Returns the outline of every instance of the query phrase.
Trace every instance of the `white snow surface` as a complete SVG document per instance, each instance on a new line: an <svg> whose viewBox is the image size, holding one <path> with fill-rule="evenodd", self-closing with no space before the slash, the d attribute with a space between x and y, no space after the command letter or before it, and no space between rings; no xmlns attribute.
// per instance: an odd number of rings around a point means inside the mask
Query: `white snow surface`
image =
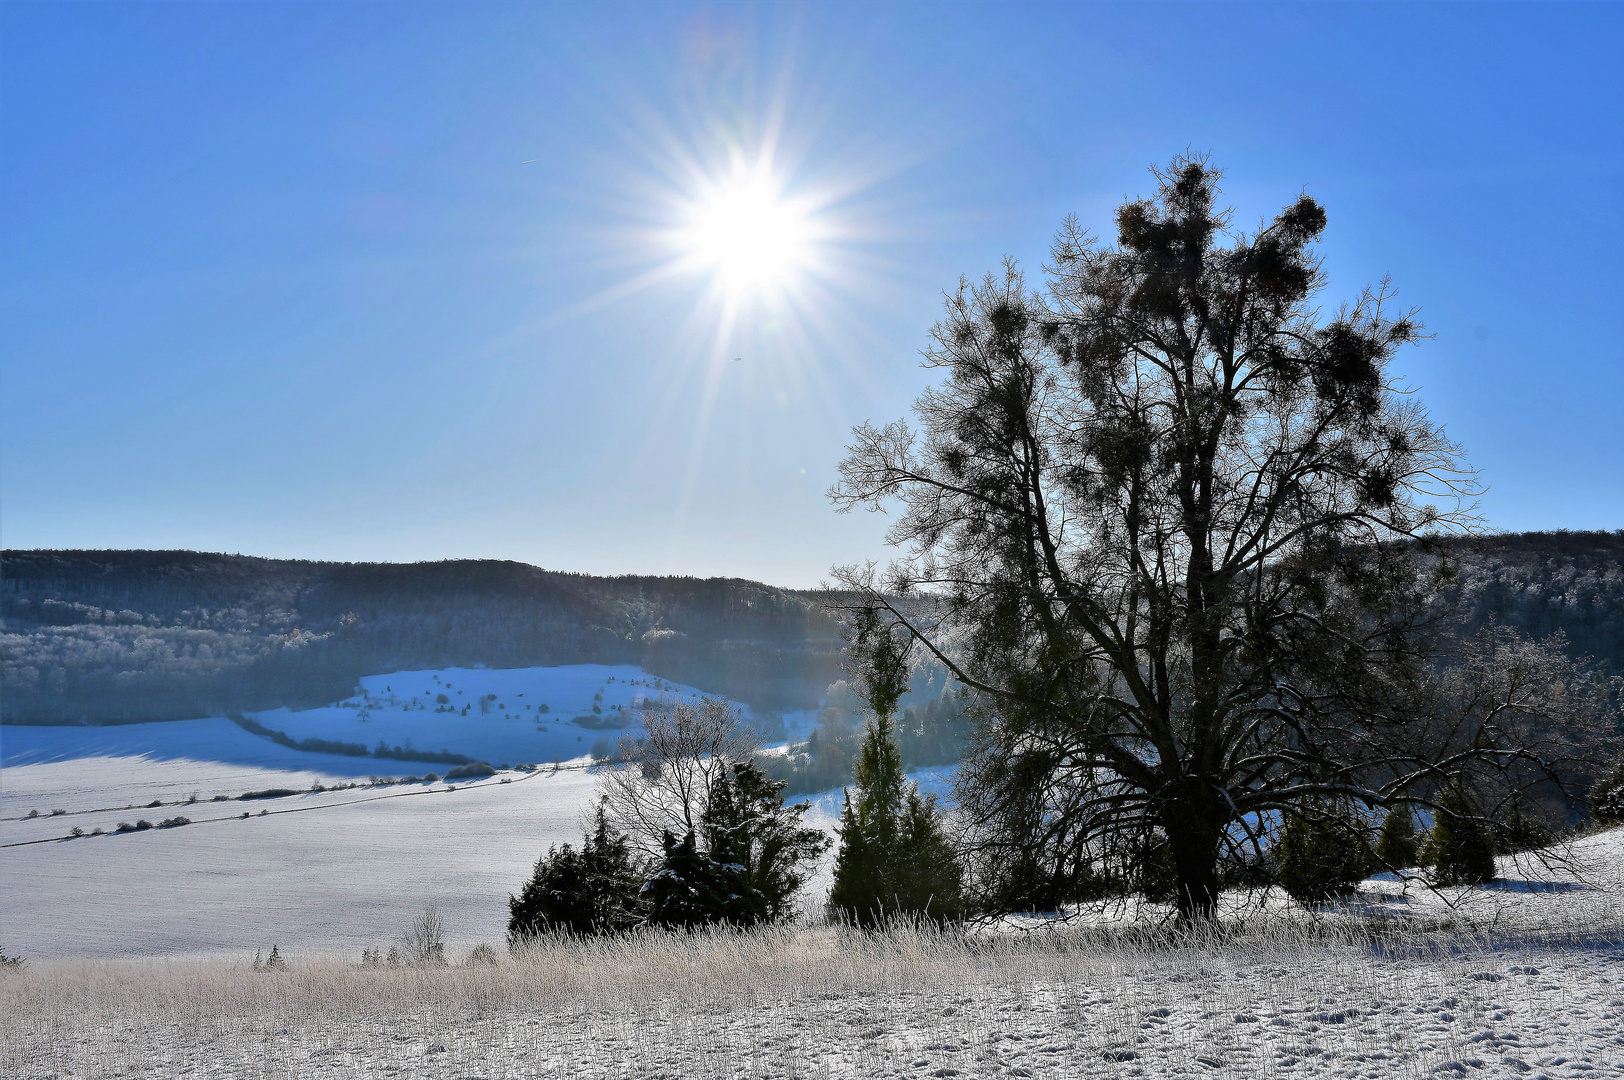
<svg viewBox="0 0 1624 1080"><path fill-rule="evenodd" d="M628 666L580 665L556 668L419 670L366 677L354 698L325 709L255 713L258 722L292 736L444 749L497 764L544 762L536 773L508 771L486 780L370 786L369 778L445 774L446 764L298 751L251 733L226 718L100 727L0 727L0 945L36 957L245 953L275 943L294 950L346 952L387 942L429 904L443 911L453 943L503 940L507 896L521 887L538 857L553 843L577 842L597 784L584 757L596 739L636 729L632 707L646 698L692 698L700 692ZM620 714L624 729L591 730L573 723L575 717ZM114 834L119 823L160 822L181 816L188 826ZM240 794L278 788L306 792L297 796L243 802ZM471 707L466 717L435 702L439 693ZM310 794L310 787L369 785ZM495 693L484 714L477 701Z"/></svg>
<svg viewBox="0 0 1624 1080"><path fill-rule="evenodd" d="M402 672L364 677L355 695L327 707L296 711L280 709L251 714L251 718L296 740L314 737L375 747L379 742L431 751L447 750L498 765L566 760L586 753L599 738L615 739L636 727L639 706L663 699L696 699L702 691L650 675L636 666L572 665L513 669L460 668ZM742 714L750 716L749 706L735 703Z"/></svg>

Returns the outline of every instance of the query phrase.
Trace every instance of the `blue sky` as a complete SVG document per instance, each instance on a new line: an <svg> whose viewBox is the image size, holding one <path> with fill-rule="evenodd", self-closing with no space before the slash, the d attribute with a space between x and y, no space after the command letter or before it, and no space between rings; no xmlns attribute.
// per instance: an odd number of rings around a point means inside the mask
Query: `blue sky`
<svg viewBox="0 0 1624 1080"><path fill-rule="evenodd" d="M854 422L898 418L929 379L917 360L945 289L1014 255L1037 280L1049 239L1066 213L1107 234L1113 207L1152 188L1147 168L1188 148L1212 154L1240 223L1250 225L1307 190L1328 208L1329 306L1388 273L1434 334L1398 364L1483 475L1488 524L1501 528L1624 528L1624 336L1620 336L1624 8L1617 5L1063 5L5 4L0 13L0 536L5 547L176 547L336 559L514 558L561 570L743 576L810 586L835 563L882 555L883 519L835 515L823 497ZM766 155L781 199L807 210L818 237L782 288L725 296L705 267L685 264L678 229L706 184Z"/></svg>

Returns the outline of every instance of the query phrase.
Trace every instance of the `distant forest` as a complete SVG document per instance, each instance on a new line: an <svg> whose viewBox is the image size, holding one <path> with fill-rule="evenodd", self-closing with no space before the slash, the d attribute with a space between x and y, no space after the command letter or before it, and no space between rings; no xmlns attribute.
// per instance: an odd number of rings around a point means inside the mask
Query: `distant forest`
<svg viewBox="0 0 1624 1080"><path fill-rule="evenodd" d="M512 667L584 663L627 664L771 711L814 708L843 671L840 627L817 593L786 590L744 580L630 576L607 578L547 571L511 561L457 561L411 564L344 564L160 551L6 551L0 556L0 718L9 724L117 723L185 718L287 706L309 707L349 696L361 675L452 666ZM1624 674L1624 535L1624 531L1509 534L1451 541L1445 548L1460 572L1438 598L1472 629L1496 621L1538 639L1562 631L1572 655L1591 657L1613 674Z"/></svg>
<svg viewBox="0 0 1624 1080"><path fill-rule="evenodd" d="M409 564L345 564L170 551L5 551L0 560L0 720L21 724L118 723L186 718L286 706L307 708L349 696L363 674L478 664L499 668L590 663L639 665L654 674L771 710L814 708L826 686L841 676L840 624L823 610L818 594L783 590L744 580L667 577L603 577L553 572L510 561L461 561Z"/></svg>

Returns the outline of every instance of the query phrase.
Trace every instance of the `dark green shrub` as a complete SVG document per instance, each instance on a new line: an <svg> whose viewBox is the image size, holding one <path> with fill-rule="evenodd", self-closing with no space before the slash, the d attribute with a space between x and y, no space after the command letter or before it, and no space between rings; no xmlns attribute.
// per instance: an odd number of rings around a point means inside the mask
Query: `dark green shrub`
<svg viewBox="0 0 1624 1080"><path fill-rule="evenodd" d="M273 788L247 792L237 797L239 801L243 801L278 798L293 796L301 793L292 789L282 788Z"/></svg>
<svg viewBox="0 0 1624 1080"><path fill-rule="evenodd" d="M1394 871L1417 866L1419 862L1420 840L1414 825L1413 812L1407 803L1400 803L1391 808L1381 827L1375 850L1377 858L1383 866Z"/></svg>
<svg viewBox="0 0 1624 1080"><path fill-rule="evenodd" d="M721 922L741 926L750 924L755 906L744 866L731 858L732 852L724 838L722 847L708 851L701 851L691 831L679 842L668 830L663 837L664 854L654 872L643 885L642 895L648 907L650 923L667 928L690 928Z"/></svg>
<svg viewBox="0 0 1624 1080"><path fill-rule="evenodd" d="M1598 823L1605 825L1615 825L1624 824L1624 751L1621 751L1602 778L1590 790L1589 803L1591 814Z"/></svg>
<svg viewBox="0 0 1624 1080"><path fill-rule="evenodd" d="M1422 860L1434 868L1434 881L1440 885L1478 885L1493 880L1495 873L1495 841L1493 827L1478 814L1472 794L1462 779L1458 776L1451 780L1439 797L1433 826L1422 848Z"/></svg>
<svg viewBox="0 0 1624 1080"><path fill-rule="evenodd" d="M495 775L496 769L484 761L480 760L450 768L445 775L446 780L481 778Z"/></svg>
<svg viewBox="0 0 1624 1080"><path fill-rule="evenodd" d="M1309 803L1287 813L1283 833L1276 852L1278 881L1292 897L1303 904L1321 903L1352 894L1371 868L1370 848L1364 826L1344 803Z"/></svg>
<svg viewBox="0 0 1624 1080"><path fill-rule="evenodd" d="M629 838L609 826L602 804L597 808L592 831L585 834L579 850L568 844L550 849L537 863L533 875L518 896L509 898L508 942L511 948L545 932L590 935L619 932L630 928L642 918L642 868L632 853Z"/></svg>

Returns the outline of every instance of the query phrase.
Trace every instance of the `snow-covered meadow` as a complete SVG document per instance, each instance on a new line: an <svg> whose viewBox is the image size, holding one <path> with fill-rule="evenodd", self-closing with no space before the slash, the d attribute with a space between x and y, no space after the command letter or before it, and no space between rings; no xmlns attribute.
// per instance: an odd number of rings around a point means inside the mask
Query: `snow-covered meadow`
<svg viewBox="0 0 1624 1080"><path fill-rule="evenodd" d="M1166 907L1128 903L1002 921L965 937L901 932L872 938L808 922L776 931L551 945L522 957L502 949L507 900L548 844L577 839L597 781L578 749L603 731L571 720L631 711L642 695L695 693L628 669L405 672L366 680L356 698L319 710L257 714L257 721L292 738L410 745L540 768L471 780L424 779L446 765L295 751L222 718L107 728L5 728L0 738L0 943L31 962L0 976L0 1077L800 1077L805 1076L1624 1077L1624 830L1586 837L1550 854L1502 858L1494 885L1436 893L1417 881L1370 879L1356 901L1310 913L1275 891L1225 896L1225 936L1197 942L1170 936ZM452 964L428 968L362 967L361 949L389 946L428 904L444 914ZM839 809L839 792L813 797L812 821L830 828ZM114 834L119 823L180 817L189 825ZM287 969L256 971L251 959L277 944ZM915 774L926 790L946 791L948 769ZM807 892L811 913L829 884L826 865ZM496 945L496 964L469 962L480 942ZM299 794L243 802L241 793L278 788Z"/></svg>
<svg viewBox="0 0 1624 1080"><path fill-rule="evenodd" d="M549 844L579 840L581 816L593 799L596 779L584 768L593 740L635 729L634 707L647 698L695 696L700 692L629 667L577 667L404 672L365 678L356 697L323 709L258 713L252 719L292 737L446 750L503 765L541 763L535 772L507 770L484 780L374 784L372 780L445 774L447 764L300 751L251 733L226 718L103 727L5 727L0 740L0 946L38 958L83 956L242 955L277 944L299 952L349 952L386 942L429 904L441 908L455 944L503 940L507 895L518 888ZM187 826L116 833L119 823L160 822L188 818ZM301 794L242 802L238 796L271 788ZM601 718L602 728L575 723L575 717Z"/></svg>
<svg viewBox="0 0 1624 1080"><path fill-rule="evenodd" d="M0 1074L25 1080L78 1077L829 1077L1402 1077L1624 1077L1624 951L1616 934L1556 938L1457 931L1375 938L1355 930L1280 920L1207 941L1090 928L969 937L900 932L874 937L830 928L555 943L530 954L430 968L365 967L336 958L294 956L285 971L258 971L245 961L47 961L0 979Z"/></svg>

